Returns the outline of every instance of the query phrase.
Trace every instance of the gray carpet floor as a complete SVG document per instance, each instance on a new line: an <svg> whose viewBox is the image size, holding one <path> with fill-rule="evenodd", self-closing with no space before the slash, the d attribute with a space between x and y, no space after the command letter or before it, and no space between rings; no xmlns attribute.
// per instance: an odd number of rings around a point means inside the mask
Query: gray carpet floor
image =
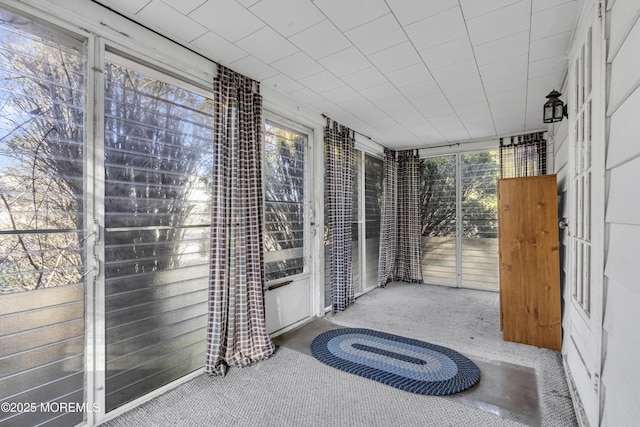
<svg viewBox="0 0 640 427"><path fill-rule="evenodd" d="M200 376L108 422L104 426L386 426L515 426L532 425L499 415L500 411L490 406L483 408L460 399L412 394L326 366L303 352L282 345L271 359L247 368L230 370L225 377ZM377 289L359 298L354 306L343 312L328 316L327 320L341 326L370 328L450 347L473 359L496 365L503 363L531 370L536 376L539 410L538 424L544 426L577 426L559 352L503 341L499 326L498 293L394 282L384 289Z"/></svg>

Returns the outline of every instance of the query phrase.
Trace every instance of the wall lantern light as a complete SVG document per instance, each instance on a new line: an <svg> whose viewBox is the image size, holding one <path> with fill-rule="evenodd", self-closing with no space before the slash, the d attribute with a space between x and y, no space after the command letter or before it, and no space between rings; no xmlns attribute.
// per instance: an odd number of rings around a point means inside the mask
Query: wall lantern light
<svg viewBox="0 0 640 427"><path fill-rule="evenodd" d="M567 106L559 98L562 94L553 89L546 97L549 100L544 104L543 117L543 123L550 123L562 121L563 117L568 117L567 110Z"/></svg>

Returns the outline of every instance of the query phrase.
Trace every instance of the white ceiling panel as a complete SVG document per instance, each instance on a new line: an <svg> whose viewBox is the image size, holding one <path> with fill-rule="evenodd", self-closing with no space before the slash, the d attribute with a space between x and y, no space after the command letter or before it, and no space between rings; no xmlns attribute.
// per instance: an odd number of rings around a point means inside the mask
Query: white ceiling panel
<svg viewBox="0 0 640 427"><path fill-rule="evenodd" d="M542 128L541 107L548 92L560 85L567 66L567 54L581 2L577 0L181 0L95 0L202 54L291 97L297 105L304 105L335 118L359 132L365 132L380 144L395 148L411 148L463 139L487 137Z"/></svg>
<svg viewBox="0 0 640 427"><path fill-rule="evenodd" d="M400 44L371 55L369 58L378 69L385 74L413 66L417 64L422 64L422 60L415 50L413 46L410 42L407 41Z"/></svg>
<svg viewBox="0 0 640 427"><path fill-rule="evenodd" d="M407 38L402 28L393 15L390 13L346 32L345 34L358 49L366 55L378 52L406 41Z"/></svg>
<svg viewBox="0 0 640 427"><path fill-rule="evenodd" d="M386 73L388 79L392 84L403 92L402 89L408 86L412 86L417 84L421 84L425 79L430 80L431 78L430 72L422 62L419 62L413 65L404 67L400 69Z"/></svg>
<svg viewBox="0 0 640 427"><path fill-rule="evenodd" d="M451 8L458 6L458 0L453 0L387 0L387 3L398 20L403 26L405 26L423 19L434 15Z"/></svg>
<svg viewBox="0 0 640 427"><path fill-rule="evenodd" d="M456 39L422 51L421 50L420 55L423 59L425 64L432 70L443 67L449 66L470 60L475 60L474 56L474 52L467 37L462 37L457 39Z"/></svg>
<svg viewBox="0 0 640 427"><path fill-rule="evenodd" d="M547 37L531 41L529 47L529 57L530 61L538 61L538 60L561 55L566 56L569 44L573 35L573 31L565 31L567 32L560 33Z"/></svg>
<svg viewBox="0 0 640 427"><path fill-rule="evenodd" d="M503 61L517 56L528 55L529 51L529 28L523 31L504 38L478 45L474 47L475 56L478 64L480 66Z"/></svg>
<svg viewBox="0 0 640 427"><path fill-rule="evenodd" d="M422 51L441 44L467 36L467 32L466 25L459 7L453 7L430 17L426 18L404 27L406 32L418 51Z"/></svg>
<svg viewBox="0 0 640 427"><path fill-rule="evenodd" d="M253 56L247 56L236 61L231 64L231 68L242 72L255 80L261 81L278 74L279 72L264 62Z"/></svg>
<svg viewBox="0 0 640 427"><path fill-rule="evenodd" d="M528 30L530 26L530 0L522 0L491 12L478 16L467 21L467 25L471 41L474 46L511 36Z"/></svg>
<svg viewBox="0 0 640 427"><path fill-rule="evenodd" d="M234 44L264 62L270 64L274 62L287 57L297 52L299 49L283 37L270 27L266 26L238 41Z"/></svg>
<svg viewBox="0 0 640 427"><path fill-rule="evenodd" d="M266 24L234 0L208 0L208 1L192 11L188 16L195 21L212 31L218 34L229 41L234 42L249 35L263 27ZM174 23L167 28L177 28Z"/></svg>
<svg viewBox="0 0 640 427"><path fill-rule="evenodd" d="M362 91L362 90L388 82L385 76L373 66L345 76L341 78L351 87L356 90Z"/></svg>
<svg viewBox="0 0 640 427"><path fill-rule="evenodd" d="M240 48L216 34L210 31L192 41L191 44L196 50L204 55L215 59L224 64L229 64L249 55L249 54Z"/></svg>
<svg viewBox="0 0 640 427"><path fill-rule="evenodd" d="M187 15L195 9L207 1L208 0L180 0L179 2L168 0L161 0L163 1L171 6L183 14Z"/></svg>
<svg viewBox="0 0 640 427"><path fill-rule="evenodd" d="M579 2L571 1L557 6L545 9L532 15L531 20L531 40L536 40L572 30L575 26L577 13L579 8Z"/></svg>
<svg viewBox="0 0 640 427"><path fill-rule="evenodd" d="M289 93L303 88L303 85L300 83L283 74L278 74L274 76L266 79L261 82L263 84L271 87L277 90L285 93Z"/></svg>
<svg viewBox="0 0 640 427"><path fill-rule="evenodd" d="M528 68L528 55L523 55L518 57L512 58L502 61L485 65L479 67L481 78L486 82L504 78L513 75L526 75Z"/></svg>
<svg viewBox="0 0 640 427"><path fill-rule="evenodd" d="M466 19L471 19L506 7L515 3L522 2L524 1L530 4L530 0L493 0L489 1L467 0L459 0Z"/></svg>
<svg viewBox="0 0 640 427"><path fill-rule="evenodd" d="M201 36L207 32L206 28L159 0L154 0L145 6L136 16L142 21L155 30L165 30L176 40L182 42L189 42Z"/></svg>
<svg viewBox="0 0 640 427"><path fill-rule="evenodd" d="M364 24L389 13L389 9L384 0L352 0L348 1L342 0L313 0L315 6L319 8L340 30L344 32Z"/></svg>
<svg viewBox="0 0 640 427"><path fill-rule="evenodd" d="M348 48L352 45L347 38L328 20L324 20L317 24L304 30L289 38L290 41L314 59L319 59Z"/></svg>
<svg viewBox="0 0 640 427"><path fill-rule="evenodd" d="M133 16L149 3L149 0L104 0L100 2L110 8L118 11L128 16Z"/></svg>
<svg viewBox="0 0 640 427"><path fill-rule="evenodd" d="M557 75L563 72L566 64L566 58L563 56L558 56L554 57L548 58L533 62L530 62L529 67L529 78L534 78L546 76L551 75Z"/></svg>
<svg viewBox="0 0 640 427"><path fill-rule="evenodd" d="M299 80L302 84L311 89L319 93L319 94L323 94L323 92L338 88L345 84L338 78L332 74L327 71L324 71L313 75Z"/></svg>
<svg viewBox="0 0 640 427"><path fill-rule="evenodd" d="M292 78L299 80L300 79L325 71L321 65L316 61L303 52L300 51L292 55L270 64L271 66Z"/></svg>
<svg viewBox="0 0 640 427"><path fill-rule="evenodd" d="M358 50L354 47L350 47L348 48L325 57L317 61L321 64L328 70L339 77L354 73L365 69L371 66L371 62Z"/></svg>
<svg viewBox="0 0 640 427"><path fill-rule="evenodd" d="M284 37L289 37L324 20L325 16L312 3L304 1L276 0L262 0L248 9Z"/></svg>

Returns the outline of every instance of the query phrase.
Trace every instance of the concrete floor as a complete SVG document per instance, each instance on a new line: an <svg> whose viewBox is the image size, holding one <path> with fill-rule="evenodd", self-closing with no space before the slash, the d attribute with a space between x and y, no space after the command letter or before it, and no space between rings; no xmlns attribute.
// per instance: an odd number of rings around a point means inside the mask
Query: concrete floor
<svg viewBox="0 0 640 427"><path fill-rule="evenodd" d="M446 399L451 399L468 406L534 427L541 427L540 409L535 371L531 368L508 363L486 360L470 357L481 370L481 380L477 385L463 392L442 397ZM288 348L305 354L311 357L310 345L314 338L321 333L333 329L345 327L334 323L325 318L321 318L294 330L285 333L273 339L276 345Z"/></svg>

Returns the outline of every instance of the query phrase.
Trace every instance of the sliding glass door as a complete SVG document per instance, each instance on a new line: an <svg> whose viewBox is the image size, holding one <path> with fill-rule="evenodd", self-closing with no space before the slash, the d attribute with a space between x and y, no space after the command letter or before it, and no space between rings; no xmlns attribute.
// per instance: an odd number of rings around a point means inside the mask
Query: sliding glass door
<svg viewBox="0 0 640 427"><path fill-rule="evenodd" d="M497 213L496 185L499 169L497 150L455 154L423 159L421 167L421 180L422 262L423 278L426 283L498 291Z"/></svg>

